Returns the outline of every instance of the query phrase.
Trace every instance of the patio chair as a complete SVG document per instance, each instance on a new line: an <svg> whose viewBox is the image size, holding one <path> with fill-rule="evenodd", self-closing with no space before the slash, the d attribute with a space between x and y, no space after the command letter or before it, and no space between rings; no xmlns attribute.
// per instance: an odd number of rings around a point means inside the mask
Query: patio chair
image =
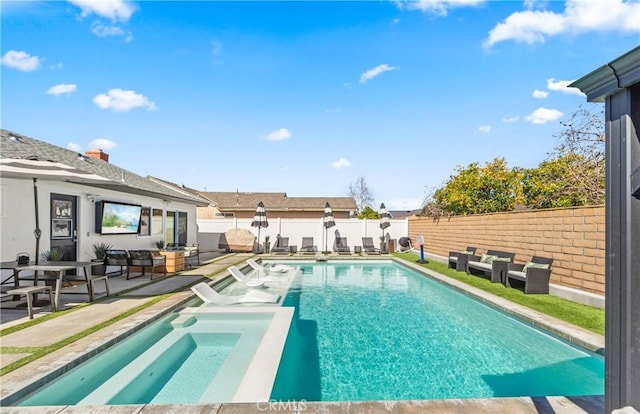
<svg viewBox="0 0 640 414"><path fill-rule="evenodd" d="M204 303L220 305L228 305L242 303L277 303L280 297L266 292L254 290L250 290L246 294L234 296L228 295L222 295L212 288L205 282L201 282L191 287L191 289Z"/></svg>
<svg viewBox="0 0 640 414"><path fill-rule="evenodd" d="M123 273L123 268L127 266L127 280L129 277L130 271L129 267L130 265L130 261L129 256L127 250L110 249L105 252L105 264L108 266L120 266L120 275L124 274Z"/></svg>
<svg viewBox="0 0 640 414"><path fill-rule="evenodd" d="M161 255L155 255L153 251L149 250L129 250L130 266L138 266L142 268L142 272L140 276L144 276L147 267L151 267L150 281L153 277L154 272L156 268L162 266L162 270L165 277L167 273L166 266L166 258ZM126 278L129 279L129 273Z"/></svg>
<svg viewBox="0 0 640 414"><path fill-rule="evenodd" d="M553 259L544 257L532 256L531 260L525 264L521 264L509 263L507 269L505 280L505 287L511 287L508 279L516 279L524 282L524 294L549 294L549 283L551 270L551 266Z"/></svg>
<svg viewBox="0 0 640 414"><path fill-rule="evenodd" d="M347 238L345 237L336 237L334 243L334 251L338 253L339 254L351 254L351 251L349 246L348 245Z"/></svg>
<svg viewBox="0 0 640 414"><path fill-rule="evenodd" d="M271 249L271 253L276 254L289 254L290 250L289 242L289 238L287 237L282 237L278 236L276 239L276 243L275 244Z"/></svg>
<svg viewBox="0 0 640 414"><path fill-rule="evenodd" d="M257 263L256 261L252 259L245 260L249 265L251 267L256 271L261 273L265 275L268 273L286 273L292 270L294 270L297 268L283 264L279 264L267 267Z"/></svg>
<svg viewBox="0 0 640 414"><path fill-rule="evenodd" d="M301 254L315 254L317 251L317 247L318 246L314 245L314 241L313 237L303 237L302 240L302 244L300 250Z"/></svg>
<svg viewBox="0 0 640 414"><path fill-rule="evenodd" d="M365 253L370 254L380 254L380 249L376 248L372 237L362 237L362 246Z"/></svg>
<svg viewBox="0 0 640 414"><path fill-rule="evenodd" d="M460 252L456 251L450 251L448 257L448 268L452 268L461 271L465 271L466 267L466 261L469 255L475 255L477 248L472 246L468 246L465 250ZM462 254L464 257L459 262L459 258Z"/></svg>
<svg viewBox="0 0 640 414"><path fill-rule="evenodd" d="M193 260L197 261L197 265L199 266L200 264L199 253L199 245L195 244L192 246L185 246L184 249L185 264L189 264L188 265L190 269L193 265Z"/></svg>

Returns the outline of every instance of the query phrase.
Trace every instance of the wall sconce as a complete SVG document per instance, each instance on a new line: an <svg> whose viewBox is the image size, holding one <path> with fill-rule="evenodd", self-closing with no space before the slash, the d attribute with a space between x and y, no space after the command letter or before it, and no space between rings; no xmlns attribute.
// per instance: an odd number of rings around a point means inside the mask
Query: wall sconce
<svg viewBox="0 0 640 414"><path fill-rule="evenodd" d="M95 199L101 196L98 194L94 194L88 193L87 192L86 197L91 203L93 203L97 200Z"/></svg>

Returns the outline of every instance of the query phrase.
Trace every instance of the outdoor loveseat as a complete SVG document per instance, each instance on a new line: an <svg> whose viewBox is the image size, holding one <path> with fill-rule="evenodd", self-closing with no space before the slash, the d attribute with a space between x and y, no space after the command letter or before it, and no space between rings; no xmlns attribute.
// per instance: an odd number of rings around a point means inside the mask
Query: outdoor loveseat
<svg viewBox="0 0 640 414"><path fill-rule="evenodd" d="M530 261L525 264L518 264L510 263L507 270L505 283L507 287L511 287L508 279L516 279L524 282L524 293L527 294L531 293L536 294L549 294L549 284L551 269L551 265L554 259L536 256L533 256Z"/></svg>
<svg viewBox="0 0 640 414"><path fill-rule="evenodd" d="M470 274L482 275L483 274L489 275L491 282L496 283L500 282L504 283L504 279L506 278L507 265L514 260L515 253L506 252L494 250L488 250L487 253L481 256L475 255L469 255L467 265L466 272Z"/></svg>

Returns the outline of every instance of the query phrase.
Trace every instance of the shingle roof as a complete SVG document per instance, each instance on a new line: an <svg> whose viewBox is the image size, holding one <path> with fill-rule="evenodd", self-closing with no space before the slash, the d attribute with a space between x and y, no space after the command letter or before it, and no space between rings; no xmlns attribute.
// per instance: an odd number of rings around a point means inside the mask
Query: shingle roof
<svg viewBox="0 0 640 414"><path fill-rule="evenodd" d="M351 197L288 197L286 193L252 192L202 192L200 194L210 200L221 210L254 210L261 200L264 204L266 209L273 211L324 211L325 203L329 202L333 211L355 211L356 207L355 200Z"/></svg>
<svg viewBox="0 0 640 414"><path fill-rule="evenodd" d="M106 188L127 193L147 195L191 203L204 206L208 204L198 197L166 187L147 178L138 175L111 163L98 159L89 157L67 149L3 129L0 129L0 159L29 159L58 162L78 169L104 177L112 181L112 183L104 184L94 184L95 187Z"/></svg>

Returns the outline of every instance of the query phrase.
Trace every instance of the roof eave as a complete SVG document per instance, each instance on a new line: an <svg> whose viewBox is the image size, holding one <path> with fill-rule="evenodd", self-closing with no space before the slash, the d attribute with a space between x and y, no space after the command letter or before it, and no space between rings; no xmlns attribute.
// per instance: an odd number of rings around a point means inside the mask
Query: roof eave
<svg viewBox="0 0 640 414"><path fill-rule="evenodd" d="M569 87L574 87L579 89L587 95L587 102L604 102L607 98L632 85L640 82L640 46L635 48L623 55L593 71L570 84Z"/></svg>

